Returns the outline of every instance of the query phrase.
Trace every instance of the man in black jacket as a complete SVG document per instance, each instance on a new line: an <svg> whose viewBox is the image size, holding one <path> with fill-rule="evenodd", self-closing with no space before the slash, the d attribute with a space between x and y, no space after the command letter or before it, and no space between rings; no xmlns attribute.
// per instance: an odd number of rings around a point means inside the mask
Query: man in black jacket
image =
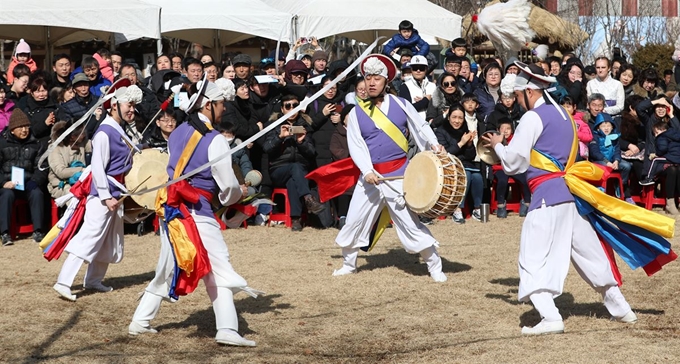
<svg viewBox="0 0 680 364"><path fill-rule="evenodd" d="M57 113L57 120L61 120L74 122L81 118L84 115L96 104L97 100L90 92L90 87L89 80L84 73L79 73L74 76L73 83L73 88L75 95L72 99L61 105ZM97 117L94 113L88 122L86 127L88 138L91 138L99 123ZM103 120L103 113L97 113L101 116L101 120Z"/></svg>
<svg viewBox="0 0 680 364"><path fill-rule="evenodd" d="M43 223L44 203L43 194L41 187L46 185L46 174L38 169L38 161L41 154L40 145L37 139L30 134L30 121L24 112L19 109L15 109L10 117L8 128L0 138L0 230L3 246L13 245L9 230L10 218L14 202L17 198L28 200L32 222L34 227L33 238L35 242L40 242L44 236L41 231ZM11 180L13 167L24 169L24 179L20 181Z"/></svg>

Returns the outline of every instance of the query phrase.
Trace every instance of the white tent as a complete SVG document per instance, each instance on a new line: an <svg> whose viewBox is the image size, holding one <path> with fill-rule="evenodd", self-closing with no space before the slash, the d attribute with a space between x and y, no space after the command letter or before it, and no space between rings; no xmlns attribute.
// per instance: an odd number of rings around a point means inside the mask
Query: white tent
<svg viewBox="0 0 680 364"><path fill-rule="evenodd" d="M289 25L290 15L275 9L258 0L143 0L162 7L161 16L161 32L164 36L177 38L211 47L213 46L226 45L257 36L277 40L281 36L285 39L289 38Z"/></svg>
<svg viewBox="0 0 680 364"><path fill-rule="evenodd" d="M460 36L461 28L461 16L446 10L426 0L272 0L262 0L267 4L275 8L289 13L293 16L291 24L291 30L292 38L314 36L318 38L322 38L334 35L342 35L366 43L370 43L378 36L385 36L390 37L397 32L399 23L403 20L410 20L419 33L451 40Z"/></svg>
<svg viewBox="0 0 680 364"><path fill-rule="evenodd" d="M107 41L114 32L124 32L134 37L160 38L160 7L135 0L120 0L104 3L88 0L49 1L41 0L0 0L0 39L6 39L17 40L23 38L30 44L41 44L46 46L49 51L49 46L57 46L83 40L96 38Z"/></svg>

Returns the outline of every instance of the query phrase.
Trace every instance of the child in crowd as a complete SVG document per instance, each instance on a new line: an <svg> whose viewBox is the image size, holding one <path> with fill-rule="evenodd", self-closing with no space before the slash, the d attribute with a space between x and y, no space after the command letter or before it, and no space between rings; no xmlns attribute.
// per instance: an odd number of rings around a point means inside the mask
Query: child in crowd
<svg viewBox="0 0 680 364"><path fill-rule="evenodd" d="M621 159L621 150L619 144L619 140L620 135L616 129L612 116L606 113L600 113L597 117L595 123L595 130L593 133L593 139L589 145L590 160L594 163L607 166L613 170L620 171L624 186L624 196L627 202L634 203L631 198L630 189L628 186L628 181L632 165L628 161Z"/></svg>
<svg viewBox="0 0 680 364"><path fill-rule="evenodd" d="M509 177L507 176L501 167L499 170L494 169L494 175L497 181L496 188L496 198L498 203L497 208L497 218L507 218L508 214L506 203L506 197L508 189ZM519 213L521 217L525 217L528 212L529 206L531 202L531 192L528 185L525 172L517 175L513 175L512 178L520 184L522 188L522 202ZM503 117L498 122L498 130L500 134L504 136L504 140L503 144L506 145L511 141L514 133L513 121L506 117Z"/></svg>
<svg viewBox="0 0 680 364"><path fill-rule="evenodd" d="M449 57L454 56L460 58L467 58L471 63L475 61L469 53L468 55L468 47L467 43L464 38L457 38L452 40L449 48L444 50L444 56Z"/></svg>
<svg viewBox="0 0 680 364"><path fill-rule="evenodd" d="M572 116L577 128L577 135L579 142L579 158L576 160L588 160L589 156L588 149L588 144L592 141L593 137L590 127L583 119L584 113L576 110L576 106L570 96L562 98L561 105Z"/></svg>
<svg viewBox="0 0 680 364"><path fill-rule="evenodd" d="M675 202L675 198L680 194L680 130L670 127L668 123L660 121L654 124L653 129L656 140L656 152L659 157L653 162L662 161L659 163L653 163L652 170L654 174L664 173L666 177L666 209L667 213L676 216L680 215Z"/></svg>
<svg viewBox="0 0 680 364"><path fill-rule="evenodd" d="M31 57L31 49L29 45L23 40L25 39L21 39L16 47L16 50L7 70L7 84L9 85L13 84L14 80L13 71L15 67L19 64L24 64L29 67L31 73L37 71L37 66L35 62Z"/></svg>
<svg viewBox="0 0 680 364"><path fill-rule="evenodd" d="M236 172L236 175L240 180L253 170L253 166L245 149L241 149L231 155L232 159L232 163ZM219 124L218 129L222 135L229 141L230 148L231 150L243 142L239 139L234 137L235 126L230 122L224 121ZM252 189L253 194L256 192L250 186L249 188L249 196ZM236 166L238 166L238 171L236 170Z"/></svg>
<svg viewBox="0 0 680 364"><path fill-rule="evenodd" d="M103 78L111 82L115 81L114 80L114 74L113 69L111 63L111 54L108 49L103 48L94 53L93 57L98 63L99 70L102 74Z"/></svg>
<svg viewBox="0 0 680 364"><path fill-rule="evenodd" d="M383 47L383 53L391 57L397 56L396 60L401 60L398 53L400 48L409 48L414 55L418 55L425 56L429 53L430 47L428 43L421 38L411 22L406 19L399 24L399 33L395 34Z"/></svg>

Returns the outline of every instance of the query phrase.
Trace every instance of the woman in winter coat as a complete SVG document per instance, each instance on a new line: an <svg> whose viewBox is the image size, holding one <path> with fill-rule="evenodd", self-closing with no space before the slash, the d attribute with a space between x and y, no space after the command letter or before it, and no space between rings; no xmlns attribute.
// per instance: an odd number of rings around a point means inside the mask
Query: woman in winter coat
<svg viewBox="0 0 680 364"><path fill-rule="evenodd" d="M455 104L450 107L447 117L448 122L444 124L434 132L439 143L445 148L447 152L459 158L465 168L467 179L467 192L463 201L454 212L453 216L453 220L458 223L464 223L465 221L462 212L467 197L471 194L473 201L473 207L472 218L481 221L480 208L482 202L484 182L480 170L480 163L475 161L477 154L473 141L477 133L475 130L470 131L465 120L465 109L459 104Z"/></svg>
<svg viewBox="0 0 680 364"><path fill-rule="evenodd" d="M638 73L639 73L636 67L632 65L628 64L623 64L620 68L618 74L618 79L624 87L624 91L626 98L636 94L635 93L634 87L637 83Z"/></svg>
<svg viewBox="0 0 680 364"><path fill-rule="evenodd" d="M456 77L450 73L444 73L437 79L437 87L432 96L432 100L428 106L426 114L426 119L432 128L438 128L447 121L446 117L449 107L452 105L461 103L462 96L463 94L456 81Z"/></svg>
<svg viewBox="0 0 680 364"><path fill-rule="evenodd" d="M309 105L307 112L312 118L313 139L316 151L316 167L320 167L330 163L333 161L332 155L330 149L330 144L331 138L341 120L340 114L345 104L343 94L338 94L336 85L334 86ZM327 76L322 79L322 87L324 87L333 80Z"/></svg>
<svg viewBox="0 0 680 364"><path fill-rule="evenodd" d="M622 153L621 157L632 164L632 172L640 182L643 178L642 172L643 170L643 161L645 157L645 146L646 132L644 126L638 117L636 110L637 105L644 100L640 95L631 95L626 100L624 110L622 113L620 125L620 139L619 143Z"/></svg>
<svg viewBox="0 0 680 364"><path fill-rule="evenodd" d="M4 84L0 83L0 132L4 131L8 124L11 113L15 106L14 102L6 98L8 89Z"/></svg>
<svg viewBox="0 0 680 364"><path fill-rule="evenodd" d="M479 105L476 113L483 118L485 118L494 110L495 106L500 100L500 86L503 75L501 66L495 62L491 62L483 69L483 75L485 82L482 86L478 87L474 92L477 97Z"/></svg>
<svg viewBox="0 0 680 364"><path fill-rule="evenodd" d="M583 80L584 74L584 69L579 60L571 58L575 61L568 62L557 77L558 84L566 90L577 109L585 109L587 95L586 88L586 84ZM561 100L557 100L556 101L561 102Z"/></svg>
<svg viewBox="0 0 680 364"><path fill-rule="evenodd" d="M56 121L57 106L49 96L47 81L43 78L35 78L31 77L28 87L29 96L25 98L25 105L22 106L22 110L26 113L31 123L31 130L33 134L42 144L43 148L47 145L51 135L51 130Z"/></svg>
<svg viewBox="0 0 680 364"><path fill-rule="evenodd" d="M254 116L252 111L252 107L249 101L250 93L248 84L248 80L243 80L235 77L234 82L236 93L234 101L227 101L225 107L225 112L222 117L222 121L229 121L235 126L235 136L241 140L245 140L253 136L263 128L263 124L257 121Z"/></svg>
<svg viewBox="0 0 680 364"><path fill-rule="evenodd" d="M82 127L75 130L58 145L52 151L48 157L49 171L47 189L53 199L56 199L69 193L71 186L77 182L83 170L86 166L85 161L84 133ZM53 126L51 136L51 141L54 142L69 128L70 124L65 121L59 121Z"/></svg>

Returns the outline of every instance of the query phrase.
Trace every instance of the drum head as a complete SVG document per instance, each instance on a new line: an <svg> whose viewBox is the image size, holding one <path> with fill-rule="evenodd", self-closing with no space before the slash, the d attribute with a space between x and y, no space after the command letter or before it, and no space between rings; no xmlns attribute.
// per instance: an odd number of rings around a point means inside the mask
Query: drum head
<svg viewBox="0 0 680 364"><path fill-rule="evenodd" d="M442 187L444 182L443 167L439 159L433 152L428 151L419 153L411 159L406 169L403 183L404 197L409 208L414 212L418 214L426 212L434 206L439 198Z"/></svg>
<svg viewBox="0 0 680 364"><path fill-rule="evenodd" d="M134 154L132 167L125 177L125 185L128 190L136 189L138 191L160 185L168 181L167 167L169 160L169 155L156 149L144 149L141 154ZM130 197L140 206L151 210L155 210L156 190L142 195Z"/></svg>

